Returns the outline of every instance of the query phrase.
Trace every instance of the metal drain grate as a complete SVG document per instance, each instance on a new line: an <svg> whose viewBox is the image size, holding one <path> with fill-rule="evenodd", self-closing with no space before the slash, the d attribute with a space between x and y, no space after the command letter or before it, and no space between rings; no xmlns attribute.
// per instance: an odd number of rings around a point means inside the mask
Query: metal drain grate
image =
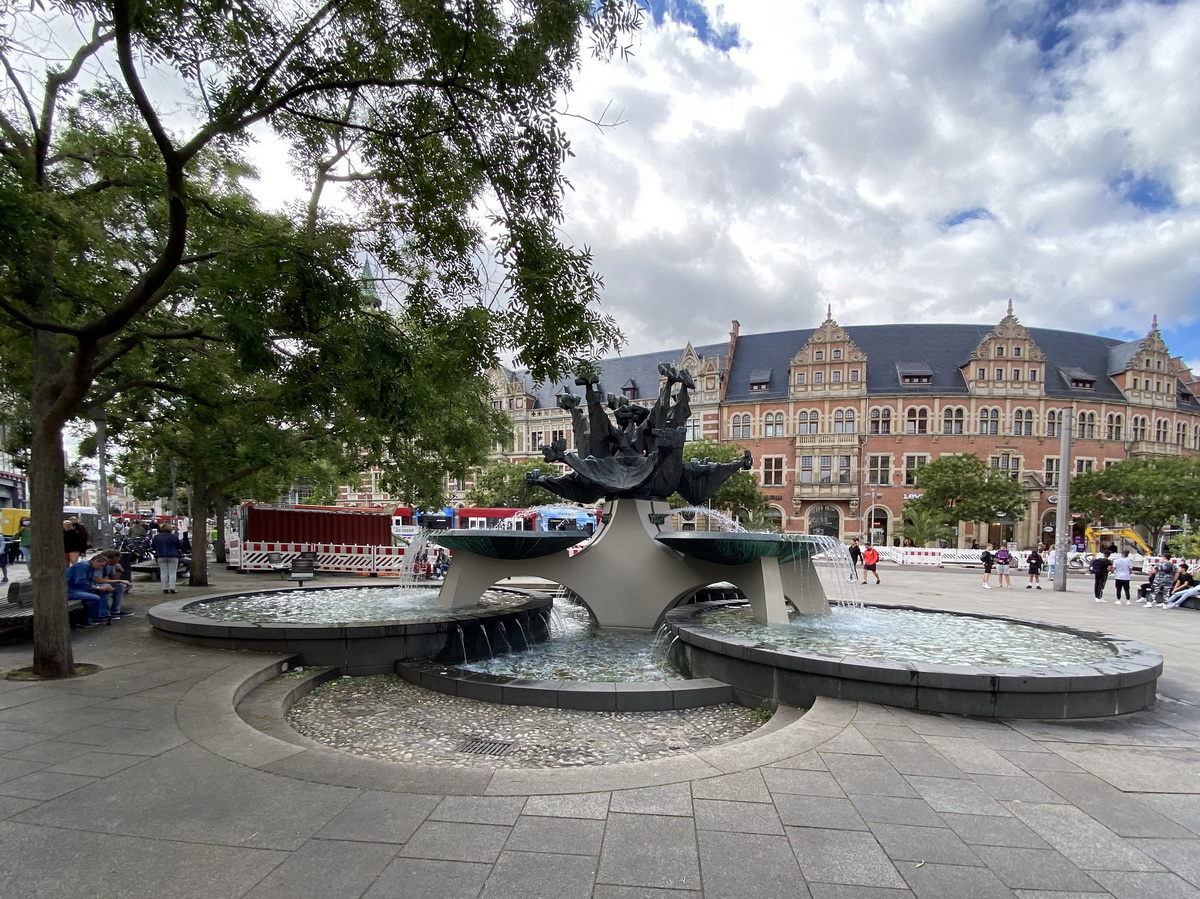
<svg viewBox="0 0 1200 899"><path fill-rule="evenodd" d="M484 756L497 757L506 756L515 744L507 742L477 739L467 739L458 748L458 752Z"/></svg>

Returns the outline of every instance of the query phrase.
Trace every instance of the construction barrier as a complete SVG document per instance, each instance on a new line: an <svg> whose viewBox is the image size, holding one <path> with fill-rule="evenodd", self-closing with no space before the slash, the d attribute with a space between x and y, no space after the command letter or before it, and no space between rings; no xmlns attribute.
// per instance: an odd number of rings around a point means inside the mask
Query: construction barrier
<svg viewBox="0 0 1200 899"><path fill-rule="evenodd" d="M239 571L270 571L289 563L303 552L316 553L318 571L349 574L395 576L399 574L404 551L404 546L367 546L246 541L238 546L237 565ZM278 561L271 562L271 554L279 553ZM232 551L229 564L234 565Z"/></svg>

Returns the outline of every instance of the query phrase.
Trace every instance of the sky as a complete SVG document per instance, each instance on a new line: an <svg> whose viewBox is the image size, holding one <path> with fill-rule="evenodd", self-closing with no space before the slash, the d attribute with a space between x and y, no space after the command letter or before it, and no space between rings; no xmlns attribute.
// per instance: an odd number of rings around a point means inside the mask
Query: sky
<svg viewBox="0 0 1200 899"><path fill-rule="evenodd" d="M1129 340L1145 337L1155 316L1169 349L1200 373L1200 92L1195 85L1200 54L1200 2L1126 2L1122 0L736 0L648 0L646 23L623 60L585 62L563 107L572 148L564 238L591 251L605 282L602 305L626 334L625 354L725 341L734 318L747 333L815 327L831 312L842 326L920 321L996 324L1010 301L1026 326L1074 330Z"/></svg>

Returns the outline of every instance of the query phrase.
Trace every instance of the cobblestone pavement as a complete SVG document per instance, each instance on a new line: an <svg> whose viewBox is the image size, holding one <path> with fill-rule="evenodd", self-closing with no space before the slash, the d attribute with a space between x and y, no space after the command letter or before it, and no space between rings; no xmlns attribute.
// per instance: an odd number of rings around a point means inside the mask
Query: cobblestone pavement
<svg viewBox="0 0 1200 899"><path fill-rule="evenodd" d="M547 770L455 768L363 758L321 746L285 727L256 731L233 710L248 681L268 670L276 657L184 647L153 636L143 614L110 627L74 632L75 658L102 666L96 675L52 684L0 680L0 896L177 897L526 897L644 899L985 897L1200 897L1200 614L1094 603L1086 579L1072 579L1068 593L980 590L978 572L883 567L884 584L863 589L868 601L997 612L1112 631L1149 643L1167 659L1157 706L1135 715L1064 723L965 719L825 699L803 716L786 712L747 739L685 751L664 759ZM0 669L29 664L28 642L0 647ZM141 581L128 603L140 614L156 595ZM248 580L219 570L213 588L233 589Z"/></svg>

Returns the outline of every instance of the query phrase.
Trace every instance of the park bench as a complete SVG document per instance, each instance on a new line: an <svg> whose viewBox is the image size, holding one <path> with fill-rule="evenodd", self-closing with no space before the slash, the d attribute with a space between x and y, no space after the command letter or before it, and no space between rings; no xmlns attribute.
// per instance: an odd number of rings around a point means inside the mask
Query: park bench
<svg viewBox="0 0 1200 899"><path fill-rule="evenodd" d="M317 554L312 551L303 551L296 557L288 561L284 560L281 552L267 552L267 560L272 569L280 573L281 579L299 582L303 586L305 582L314 579L318 565Z"/></svg>
<svg viewBox="0 0 1200 899"><path fill-rule="evenodd" d="M31 581L10 582L4 602L0 603L0 630L24 629L32 626L34 613L33 604L34 589ZM82 601L77 600L68 600L67 605L72 624L81 623L87 618Z"/></svg>

